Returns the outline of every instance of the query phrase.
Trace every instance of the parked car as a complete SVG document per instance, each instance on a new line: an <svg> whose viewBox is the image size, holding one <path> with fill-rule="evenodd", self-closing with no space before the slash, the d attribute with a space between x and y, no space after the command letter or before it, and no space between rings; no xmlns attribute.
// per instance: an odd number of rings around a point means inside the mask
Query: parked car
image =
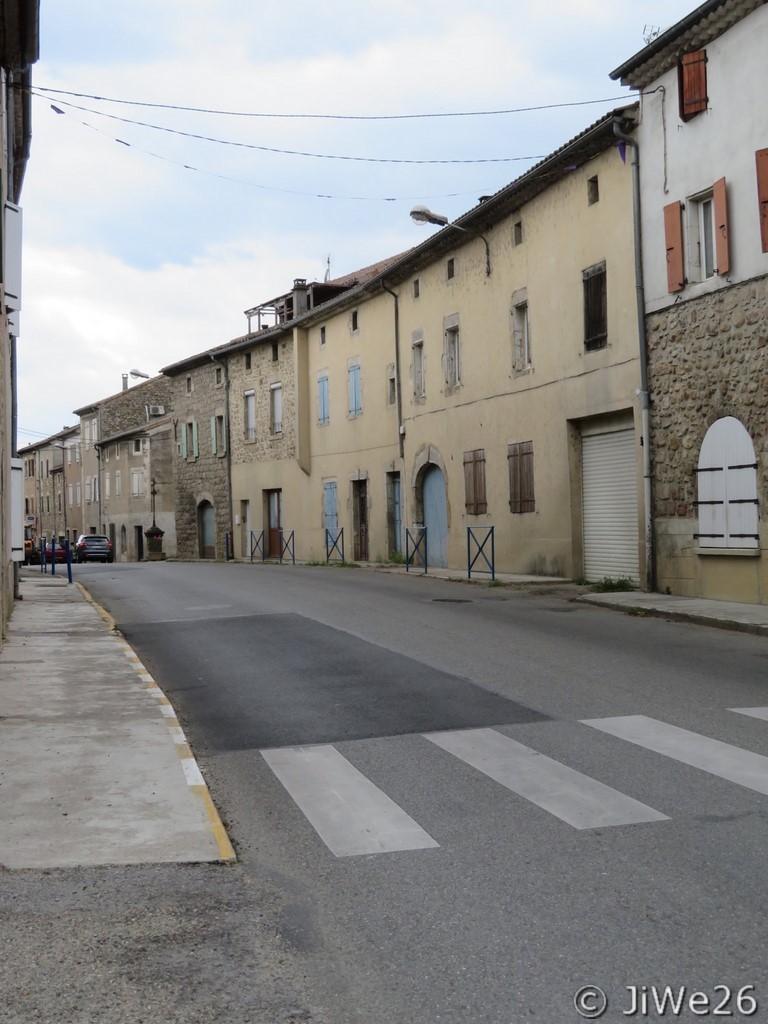
<svg viewBox="0 0 768 1024"><path fill-rule="evenodd" d="M57 540L54 551L52 541L47 541L45 548L45 557L46 563L51 563L55 559L56 563L64 563L66 560L66 550L63 544L60 544Z"/></svg>
<svg viewBox="0 0 768 1024"><path fill-rule="evenodd" d="M109 539L104 535L88 534L79 537L75 547L75 558L78 563L89 561L100 561L110 563L115 559L112 545Z"/></svg>

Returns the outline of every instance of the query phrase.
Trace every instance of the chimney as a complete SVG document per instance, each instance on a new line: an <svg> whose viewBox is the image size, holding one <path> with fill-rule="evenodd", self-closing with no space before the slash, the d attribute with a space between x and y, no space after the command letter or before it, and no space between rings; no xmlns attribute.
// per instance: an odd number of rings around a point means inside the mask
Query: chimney
<svg viewBox="0 0 768 1024"><path fill-rule="evenodd" d="M296 278L293 285L293 314L294 318L299 316L308 310L308 291L306 279Z"/></svg>

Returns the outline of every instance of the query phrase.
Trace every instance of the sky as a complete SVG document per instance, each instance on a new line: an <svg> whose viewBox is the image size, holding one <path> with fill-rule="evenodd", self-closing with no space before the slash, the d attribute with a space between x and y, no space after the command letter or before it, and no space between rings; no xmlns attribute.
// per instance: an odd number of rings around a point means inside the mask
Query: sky
<svg viewBox="0 0 768 1024"><path fill-rule="evenodd" d="M408 211L419 203L453 219L513 180L633 93L609 79L609 73L643 47L648 30L669 28L697 6L690 0L473 0L329 0L285 5L239 0L136 0L127 6L96 0L41 0L40 59L33 69L32 147L21 199L24 215L23 288L19 356L19 447L78 422L72 410L120 391L122 375L134 368L153 376L164 366L247 333L244 310L290 291L294 277L322 280L330 263L331 277L341 276L417 245L435 228L413 224Z"/></svg>

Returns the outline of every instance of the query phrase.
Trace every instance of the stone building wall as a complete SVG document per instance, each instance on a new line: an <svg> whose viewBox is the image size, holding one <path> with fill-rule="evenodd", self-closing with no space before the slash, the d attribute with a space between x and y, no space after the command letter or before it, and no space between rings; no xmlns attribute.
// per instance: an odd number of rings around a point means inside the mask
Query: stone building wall
<svg viewBox="0 0 768 1024"><path fill-rule="evenodd" d="M230 396L232 461L234 465L280 460L294 459L296 454L296 434L295 419L296 385L292 334L290 330L277 337L261 339L255 336L253 347L229 355ZM277 383L282 384L282 434L272 435L270 427L270 386ZM245 393L250 390L254 392L256 412L256 435L254 441L245 438ZM248 356L250 356L250 369L247 369Z"/></svg>
<svg viewBox="0 0 768 1024"><path fill-rule="evenodd" d="M738 418L752 437L758 464L758 496L762 519L768 498L768 277L762 277L707 294L650 315L647 320L651 403L651 448L658 587L674 592L708 597L702 578L713 571L701 556L695 555L697 523L697 466L700 447L709 425L724 415ZM755 583L755 596L750 596L752 583L739 584L737 577L748 575L756 580L767 575L764 569L731 565L720 574L730 573L738 600L761 600L762 584ZM768 543L765 527L761 521L761 549ZM721 596L729 589L725 583L719 584Z"/></svg>
<svg viewBox="0 0 768 1024"><path fill-rule="evenodd" d="M177 554L179 558L200 558L198 511L201 502L208 501L214 506L216 527L216 557L223 559L226 553L226 532L231 529L226 448L212 452L211 417L226 416L227 397L224 371L221 366L209 360L181 371L172 378L173 389L174 427L172 454L176 501L176 530ZM198 456L189 448L185 459L182 453L182 436L189 423L197 423Z"/></svg>

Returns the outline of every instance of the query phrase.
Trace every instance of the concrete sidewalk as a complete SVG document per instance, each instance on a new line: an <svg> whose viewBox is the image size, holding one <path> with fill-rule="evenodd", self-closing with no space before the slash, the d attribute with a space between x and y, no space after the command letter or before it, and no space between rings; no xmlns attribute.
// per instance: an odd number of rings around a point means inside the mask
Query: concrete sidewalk
<svg viewBox="0 0 768 1024"><path fill-rule="evenodd" d="M677 621L686 621L702 625L768 636L768 605L757 605L707 599L700 599L634 591L611 593L592 593L581 595L578 600L631 614L649 615Z"/></svg>
<svg viewBox="0 0 768 1024"><path fill-rule="evenodd" d="M12 613L7 640L0 652L0 865L14 869L159 862L200 862L234 860L234 853L172 708L129 646L115 633L110 619L65 578L22 571L21 596Z"/></svg>

